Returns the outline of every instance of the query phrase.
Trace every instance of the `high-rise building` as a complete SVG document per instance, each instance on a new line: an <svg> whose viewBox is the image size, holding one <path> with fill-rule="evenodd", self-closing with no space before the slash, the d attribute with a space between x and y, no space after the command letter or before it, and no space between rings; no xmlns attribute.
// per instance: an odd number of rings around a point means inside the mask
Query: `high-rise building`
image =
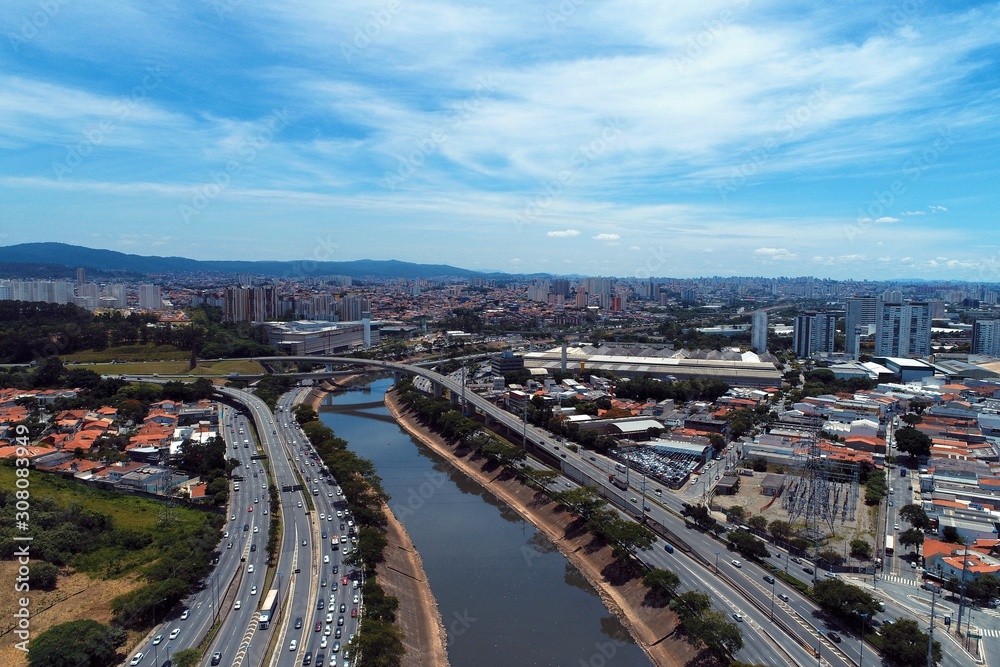
<svg viewBox="0 0 1000 667"><path fill-rule="evenodd" d="M158 310L162 309L162 300L160 286L151 284L141 284L139 287L139 308L145 310Z"/></svg>
<svg viewBox="0 0 1000 667"><path fill-rule="evenodd" d="M86 281L86 272L84 268L78 268L76 271L76 282L77 286L83 285Z"/></svg>
<svg viewBox="0 0 1000 667"><path fill-rule="evenodd" d="M575 306L578 308L586 308L588 304L588 294L581 284L580 286L577 287L575 297Z"/></svg>
<svg viewBox="0 0 1000 667"><path fill-rule="evenodd" d="M845 323L846 345L846 351L852 358L857 359L860 353L860 336L870 333L869 328L876 324L877 306L878 299L874 297L859 297L846 300L846 319Z"/></svg>
<svg viewBox="0 0 1000 667"><path fill-rule="evenodd" d="M358 295L350 295L341 299L340 304L340 320L346 322L362 321L362 313L366 311L370 311L369 300L365 297Z"/></svg>
<svg viewBox="0 0 1000 667"><path fill-rule="evenodd" d="M224 296L224 320L229 321L262 322L276 319L278 315L278 309L277 288L273 286L253 287L240 286L226 288Z"/></svg>
<svg viewBox="0 0 1000 667"><path fill-rule="evenodd" d="M834 353L834 346L837 316L830 314L810 311L797 316L794 325L794 337L793 346L795 354L800 357L807 357L819 353Z"/></svg>
<svg viewBox="0 0 1000 667"><path fill-rule="evenodd" d="M685 288L681 290L681 300L683 303L692 304L697 302L698 298L698 291L693 288Z"/></svg>
<svg viewBox="0 0 1000 667"><path fill-rule="evenodd" d="M931 314L928 302L910 302L906 304L885 302L880 302L878 307L875 352L876 356L891 357L903 357L926 356L930 354Z"/></svg>
<svg viewBox="0 0 1000 667"><path fill-rule="evenodd" d="M127 302L126 285L119 283L112 283L105 286L105 293L108 300L109 307L123 309L127 307Z"/></svg>
<svg viewBox="0 0 1000 667"><path fill-rule="evenodd" d="M1000 357L1000 320L976 320L974 323L972 337L972 349L973 353L992 357Z"/></svg>
<svg viewBox="0 0 1000 667"><path fill-rule="evenodd" d="M767 351L768 315L766 310L761 309L754 312L752 326L752 346L755 352L762 354Z"/></svg>

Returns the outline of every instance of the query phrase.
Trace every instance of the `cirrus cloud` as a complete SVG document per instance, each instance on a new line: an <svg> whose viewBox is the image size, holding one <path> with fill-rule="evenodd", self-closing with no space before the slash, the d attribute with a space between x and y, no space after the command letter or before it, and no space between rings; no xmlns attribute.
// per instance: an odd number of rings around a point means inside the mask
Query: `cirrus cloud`
<svg viewBox="0 0 1000 667"><path fill-rule="evenodd" d="M569 229L565 230L561 230L551 231L547 232L547 236L553 238L568 238L578 236L581 232L575 229Z"/></svg>

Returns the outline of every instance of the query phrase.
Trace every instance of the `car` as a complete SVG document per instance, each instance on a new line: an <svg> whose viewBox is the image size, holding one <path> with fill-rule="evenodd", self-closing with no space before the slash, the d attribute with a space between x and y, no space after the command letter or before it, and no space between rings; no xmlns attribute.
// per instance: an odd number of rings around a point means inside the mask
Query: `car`
<svg viewBox="0 0 1000 667"><path fill-rule="evenodd" d="M343 576L341 581L342 585L347 586L349 581L348 577L347 576Z"/></svg>
<svg viewBox="0 0 1000 667"><path fill-rule="evenodd" d="M327 587L328 583L328 581L326 578L322 578L324 579L321 579L320 586L323 587Z"/></svg>
<svg viewBox="0 0 1000 667"><path fill-rule="evenodd" d="M323 631L324 636L329 636L332 632L332 628L330 625L326 625Z"/></svg>
<svg viewBox="0 0 1000 667"><path fill-rule="evenodd" d="M763 579L766 583L771 584L775 584L775 578L769 575L764 575Z"/></svg>
<svg viewBox="0 0 1000 667"><path fill-rule="evenodd" d="M266 508L262 510L262 514L264 515L268 515L268 511Z"/></svg>
<svg viewBox="0 0 1000 667"><path fill-rule="evenodd" d="M806 567L802 569L805 574L814 574L814 573L813 569L809 567Z"/></svg>
<svg viewBox="0 0 1000 667"><path fill-rule="evenodd" d="M162 634L157 634L152 641L152 643L154 646L158 645L163 641L164 637Z"/></svg>
<svg viewBox="0 0 1000 667"><path fill-rule="evenodd" d="M225 531L224 535L224 539L226 539L230 537L230 533L229 531Z"/></svg>
<svg viewBox="0 0 1000 667"><path fill-rule="evenodd" d="M301 629L302 625L303 625L303 621L302 617L297 617L295 620L294 625L294 629Z"/></svg>
<svg viewBox="0 0 1000 667"><path fill-rule="evenodd" d="M321 534L321 539L325 539L324 540L328 538L328 535L326 531L324 529Z"/></svg>
<svg viewBox="0 0 1000 667"><path fill-rule="evenodd" d="M328 638L327 636L323 636L320 641L319 648L324 649L328 647ZM317 656L317 661L319 660L319 656Z"/></svg>
<svg viewBox="0 0 1000 667"><path fill-rule="evenodd" d="M303 545L301 546L307 546L307 540L305 539L303 539L301 544Z"/></svg>
<svg viewBox="0 0 1000 667"><path fill-rule="evenodd" d="M325 620L326 623L329 624L333 623L334 619L333 613L332 611L327 613Z"/></svg>
<svg viewBox="0 0 1000 667"><path fill-rule="evenodd" d="M732 561L731 559L731 564L735 567L739 568L743 567L741 561L734 559Z"/></svg>
<svg viewBox="0 0 1000 667"><path fill-rule="evenodd" d="M840 644L842 640L840 636L836 633L832 631L827 631L827 635L832 642Z"/></svg>
<svg viewBox="0 0 1000 667"><path fill-rule="evenodd" d="M257 591L257 587L256 585L252 585L250 592L251 595L256 595Z"/></svg>
<svg viewBox="0 0 1000 667"><path fill-rule="evenodd" d="M897 531L901 528L900 527L898 523L895 523L894 526L894 530Z"/></svg>
<svg viewBox="0 0 1000 667"><path fill-rule="evenodd" d="M180 628L176 628L170 632L169 636L168 636L170 640L174 640L175 639L179 636L180 632Z"/></svg>
<svg viewBox="0 0 1000 667"><path fill-rule="evenodd" d="M743 622L744 618L742 614L735 612L731 614L732 618L737 622Z"/></svg>
<svg viewBox="0 0 1000 667"><path fill-rule="evenodd" d="M297 506L298 508L302 508L303 506L301 501L298 501Z"/></svg>
<svg viewBox="0 0 1000 667"><path fill-rule="evenodd" d="M330 562L330 558L328 554L326 555L324 555L324 564L328 564Z"/></svg>
<svg viewBox="0 0 1000 667"><path fill-rule="evenodd" d="M915 561L911 561L910 565L911 569L916 570L917 568L917 564Z"/></svg>
<svg viewBox="0 0 1000 667"><path fill-rule="evenodd" d="M342 510L337 510L336 514L338 518L343 518L344 514Z"/></svg>
<svg viewBox="0 0 1000 667"><path fill-rule="evenodd" d="M781 594L778 594L778 598L783 601L788 602L790 599L788 595L783 593L779 593Z"/></svg>
<svg viewBox="0 0 1000 667"><path fill-rule="evenodd" d="M893 500L889 500L888 502L888 506L891 507L895 506L894 505Z"/></svg>
<svg viewBox="0 0 1000 667"><path fill-rule="evenodd" d="M333 492L328 492L328 497L331 498L333 497Z"/></svg>
<svg viewBox="0 0 1000 667"><path fill-rule="evenodd" d="M289 650L294 652L297 648L298 644L297 639L292 639L289 644Z"/></svg>
<svg viewBox="0 0 1000 667"><path fill-rule="evenodd" d="M343 626L345 621L344 616L339 616L337 620L337 625L339 626Z"/></svg>
<svg viewBox="0 0 1000 667"><path fill-rule="evenodd" d="M236 600L234 604L234 609L237 610L241 609L242 603L240 600Z"/></svg>
<svg viewBox="0 0 1000 667"><path fill-rule="evenodd" d="M333 518L333 516L332 514L327 516L327 521L332 522Z"/></svg>
<svg viewBox="0 0 1000 667"><path fill-rule="evenodd" d="M248 507L248 512L252 513L253 511L253 507L252 505Z"/></svg>
<svg viewBox="0 0 1000 667"><path fill-rule="evenodd" d="M338 574L339 570L339 566L335 564L332 568L332 573L334 574Z"/></svg>
<svg viewBox="0 0 1000 667"><path fill-rule="evenodd" d="M244 524L243 530L246 532L250 530L249 524Z"/></svg>
<svg viewBox="0 0 1000 667"><path fill-rule="evenodd" d="M342 628L338 627L335 630L334 637L337 639L341 638L342 634Z"/></svg>
<svg viewBox="0 0 1000 667"><path fill-rule="evenodd" d="M251 552L255 552L256 550L256 545L255 543L251 543L250 550Z"/></svg>
<svg viewBox="0 0 1000 667"><path fill-rule="evenodd" d="M325 513L320 513L320 517L319 515L320 520L325 520L326 516Z"/></svg>
<svg viewBox="0 0 1000 667"><path fill-rule="evenodd" d="M341 603L339 609L340 613L345 613L346 611L346 603Z"/></svg>
<svg viewBox="0 0 1000 667"><path fill-rule="evenodd" d="M653 511L651 507L647 505L643 505L643 510L647 512Z"/></svg>
<svg viewBox="0 0 1000 667"><path fill-rule="evenodd" d="M235 520L236 519L236 515L234 514L232 515L231 516L231 520Z"/></svg>
<svg viewBox="0 0 1000 667"><path fill-rule="evenodd" d="M180 620L185 620L189 617L190 611L186 608L182 613L180 617Z"/></svg>
<svg viewBox="0 0 1000 667"><path fill-rule="evenodd" d="M211 661L211 665L214 666L219 665L221 661L221 652L217 652L212 653Z"/></svg>
<svg viewBox="0 0 1000 667"><path fill-rule="evenodd" d="M353 519L348 519L347 524L349 527L354 526L354 522Z"/></svg>
<svg viewBox="0 0 1000 667"><path fill-rule="evenodd" d="M314 629L315 632L321 632L323 627L323 625L321 621L317 621L315 624Z"/></svg>
<svg viewBox="0 0 1000 667"><path fill-rule="evenodd" d="M317 604L317 609L322 611L325 607L325 602L321 599L320 599Z"/></svg>
<svg viewBox="0 0 1000 667"><path fill-rule="evenodd" d="M662 495L662 490L660 489L655 489L654 492L657 495Z"/></svg>
<svg viewBox="0 0 1000 667"><path fill-rule="evenodd" d="M358 607L354 606L353 608L352 606L351 616L356 618L358 614Z"/></svg>
<svg viewBox="0 0 1000 667"><path fill-rule="evenodd" d="M227 545L227 550L233 548L233 542L229 542Z"/></svg>
<svg viewBox="0 0 1000 667"><path fill-rule="evenodd" d="M358 604L359 602L359 595L357 594L356 593L353 597L352 601L354 604Z"/></svg>
<svg viewBox="0 0 1000 667"><path fill-rule="evenodd" d="M347 536L345 535L341 535L340 538L340 542L342 543L346 543L347 541Z"/></svg>
<svg viewBox="0 0 1000 667"><path fill-rule="evenodd" d="M252 563L248 565L247 572L249 573L253 573L254 571L254 566Z"/></svg>
<svg viewBox="0 0 1000 667"><path fill-rule="evenodd" d="M255 533L259 533L259 527L255 525L252 532Z"/></svg>
<svg viewBox="0 0 1000 667"><path fill-rule="evenodd" d="M791 562L798 564L802 564L802 559L798 557L792 557L790 558Z"/></svg>

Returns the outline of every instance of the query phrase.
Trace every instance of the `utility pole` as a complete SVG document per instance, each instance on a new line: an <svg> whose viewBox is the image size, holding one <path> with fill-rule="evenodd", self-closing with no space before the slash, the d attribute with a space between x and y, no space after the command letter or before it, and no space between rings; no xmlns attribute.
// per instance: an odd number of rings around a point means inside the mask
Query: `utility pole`
<svg viewBox="0 0 1000 667"><path fill-rule="evenodd" d="M940 587L936 586L932 590L932 595L931 614L928 643L927 656L927 667L933 667L933 634L935 622L935 606L936 594Z"/></svg>
<svg viewBox="0 0 1000 667"><path fill-rule="evenodd" d="M963 542L964 551L963 562L962 576L960 584L960 602L956 630L961 635L962 619L965 601L966 577L968 554L968 545L964 544L964 539Z"/></svg>

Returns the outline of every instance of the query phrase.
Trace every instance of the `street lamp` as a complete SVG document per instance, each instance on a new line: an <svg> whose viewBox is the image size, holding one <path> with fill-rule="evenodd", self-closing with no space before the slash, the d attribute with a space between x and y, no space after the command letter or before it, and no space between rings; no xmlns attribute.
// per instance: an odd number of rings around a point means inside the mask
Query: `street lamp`
<svg viewBox="0 0 1000 667"><path fill-rule="evenodd" d="M774 622L774 607L775 591L775 587L776 579L772 576L771 587L772 585L771 598L771 607L770 611L771 621Z"/></svg>
<svg viewBox="0 0 1000 667"><path fill-rule="evenodd" d="M721 553L722 552L715 552L716 558L716 562L715 567L717 575L719 572L719 557Z"/></svg>

